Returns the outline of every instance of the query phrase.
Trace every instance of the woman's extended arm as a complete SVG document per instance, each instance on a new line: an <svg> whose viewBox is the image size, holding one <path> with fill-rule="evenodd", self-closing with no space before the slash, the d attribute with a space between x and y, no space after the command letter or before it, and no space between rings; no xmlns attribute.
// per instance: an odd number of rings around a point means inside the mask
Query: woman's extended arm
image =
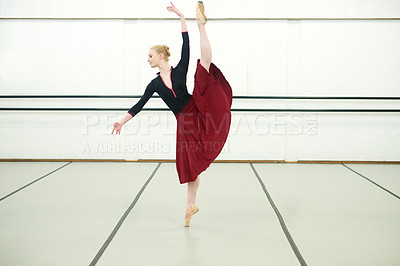
<svg viewBox="0 0 400 266"><path fill-rule="evenodd" d="M188 34L187 27L184 15L174 6L172 2L171 1L171 6L167 7L168 11L176 13L180 18L181 24L181 30L183 39L183 43L181 53L181 59L176 67L180 71L183 73L187 74L188 70L189 62L190 51L189 46L189 39Z"/></svg>
<svg viewBox="0 0 400 266"><path fill-rule="evenodd" d="M167 9L169 12L173 12L177 14L180 18L181 24L181 30L182 32L186 32L187 31L187 27L186 23L185 18L182 12L181 12L174 6L172 2L171 1L171 6L167 7Z"/></svg>
<svg viewBox="0 0 400 266"><path fill-rule="evenodd" d="M113 125L112 135L114 132L115 130L116 134L120 134L123 125L127 123L133 117L142 110L143 107L155 92L152 85L151 81L146 88L145 92L142 96L140 100L129 110L119 122L115 122Z"/></svg>

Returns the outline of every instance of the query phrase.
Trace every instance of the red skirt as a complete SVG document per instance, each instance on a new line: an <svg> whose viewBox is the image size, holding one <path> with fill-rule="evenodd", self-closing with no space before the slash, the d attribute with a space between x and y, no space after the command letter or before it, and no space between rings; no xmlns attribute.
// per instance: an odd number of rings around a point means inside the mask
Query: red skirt
<svg viewBox="0 0 400 266"><path fill-rule="evenodd" d="M211 64L209 72L200 64L200 60L197 60L197 67L194 79L195 83L193 93L185 107L179 113L175 114L177 121L176 148L176 167L179 177L180 184L195 181L200 173L207 169L210 165L220 153L227 139L231 123L232 89L222 73L214 64Z"/></svg>

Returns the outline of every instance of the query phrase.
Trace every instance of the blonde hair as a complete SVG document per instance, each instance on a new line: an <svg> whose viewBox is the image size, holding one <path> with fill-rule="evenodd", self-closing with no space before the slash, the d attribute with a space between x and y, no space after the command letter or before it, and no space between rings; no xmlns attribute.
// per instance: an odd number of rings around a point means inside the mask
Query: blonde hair
<svg viewBox="0 0 400 266"><path fill-rule="evenodd" d="M150 48L154 50L159 54L161 54L161 52L164 56L165 61L169 62L169 57L171 54L169 50L169 47L166 45L154 45L154 46Z"/></svg>

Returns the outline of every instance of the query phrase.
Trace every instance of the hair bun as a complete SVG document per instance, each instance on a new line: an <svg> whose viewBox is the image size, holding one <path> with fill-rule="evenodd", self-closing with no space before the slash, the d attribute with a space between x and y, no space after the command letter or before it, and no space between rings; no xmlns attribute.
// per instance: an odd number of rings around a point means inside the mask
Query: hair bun
<svg viewBox="0 0 400 266"><path fill-rule="evenodd" d="M168 56L168 58L171 54L169 50L169 47L167 45L163 45L163 47L165 50Z"/></svg>

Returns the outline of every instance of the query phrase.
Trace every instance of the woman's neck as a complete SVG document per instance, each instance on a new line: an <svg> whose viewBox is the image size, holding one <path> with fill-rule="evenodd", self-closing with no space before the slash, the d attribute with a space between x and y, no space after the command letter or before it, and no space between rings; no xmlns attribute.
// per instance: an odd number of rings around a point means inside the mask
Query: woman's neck
<svg viewBox="0 0 400 266"><path fill-rule="evenodd" d="M161 61L159 66L160 74L169 74L169 73L171 69L171 67L168 62L164 61L162 63Z"/></svg>

